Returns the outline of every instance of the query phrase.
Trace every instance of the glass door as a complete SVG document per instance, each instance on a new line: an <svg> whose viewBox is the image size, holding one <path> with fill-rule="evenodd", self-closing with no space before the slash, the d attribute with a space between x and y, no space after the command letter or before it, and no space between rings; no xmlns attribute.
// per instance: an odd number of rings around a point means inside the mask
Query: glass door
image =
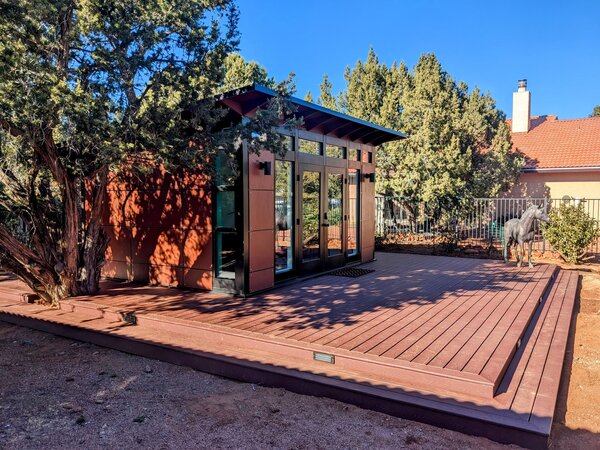
<svg viewBox="0 0 600 450"><path fill-rule="evenodd" d="M345 245L344 208L344 176L345 170L340 168L328 168L326 170L326 194L323 217L323 225L326 242L326 248L324 254L325 269L329 269L341 266L345 261L344 249Z"/></svg>
<svg viewBox="0 0 600 450"><path fill-rule="evenodd" d="M275 273L276 279L280 279L291 276L295 269L295 257L294 253L295 243L295 213L294 215L295 200L294 191L295 185L293 165L293 161L275 160L275 167Z"/></svg>
<svg viewBox="0 0 600 450"><path fill-rule="evenodd" d="M299 213L300 217L299 224L300 228L299 237L299 268L301 274L306 274L318 272L323 270L322 255L323 251L323 229L326 224L323 220L323 204L322 200L323 178L323 167L316 166L305 164L300 164L299 179L300 183L299 190Z"/></svg>

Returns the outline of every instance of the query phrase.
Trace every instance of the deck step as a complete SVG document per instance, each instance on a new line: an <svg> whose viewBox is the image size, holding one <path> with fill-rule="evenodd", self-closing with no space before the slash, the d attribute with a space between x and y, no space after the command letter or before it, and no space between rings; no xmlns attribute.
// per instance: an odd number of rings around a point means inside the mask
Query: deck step
<svg viewBox="0 0 600 450"><path fill-rule="evenodd" d="M557 285L556 281L561 271L557 266L552 265L547 269L551 271L551 276L540 281L532 291L526 301L517 305L506 313L502 320L510 320L511 324L497 346L492 355L483 368L480 373L483 378L492 382L494 386L494 393L497 390L510 364L518 349L525 344L524 340L527 330L535 325L534 317L542 309L544 304L552 293L552 289Z"/></svg>

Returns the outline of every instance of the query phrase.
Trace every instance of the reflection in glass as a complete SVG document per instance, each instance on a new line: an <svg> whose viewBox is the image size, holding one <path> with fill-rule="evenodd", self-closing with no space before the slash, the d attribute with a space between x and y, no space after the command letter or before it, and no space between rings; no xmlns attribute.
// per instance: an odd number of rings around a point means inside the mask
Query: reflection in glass
<svg viewBox="0 0 600 450"><path fill-rule="evenodd" d="M304 153L316 155L321 155L321 143L316 141L312 141L304 139L299 139L299 151Z"/></svg>
<svg viewBox="0 0 600 450"><path fill-rule="evenodd" d="M343 180L343 175L338 173L329 173L327 178L328 200L328 209L327 218L329 223L327 245L329 256L334 256L342 253L342 216L343 206L342 202Z"/></svg>
<svg viewBox="0 0 600 450"><path fill-rule="evenodd" d="M348 174L348 225L347 248L347 252L349 256L356 255L358 252L360 213L360 201L359 194L360 186L359 182L360 178L360 171L353 169L349 169Z"/></svg>
<svg viewBox="0 0 600 450"><path fill-rule="evenodd" d="M361 159L361 152L359 149L353 148L349 148L348 151L348 160L355 161L360 161Z"/></svg>
<svg viewBox="0 0 600 450"><path fill-rule="evenodd" d="M275 161L275 269L276 273L281 273L289 271L293 269L294 214L293 213L294 200L293 193L293 167L292 162L286 161Z"/></svg>
<svg viewBox="0 0 600 450"><path fill-rule="evenodd" d="M294 151L294 138L291 136L286 136L283 136L286 149L289 152Z"/></svg>
<svg viewBox="0 0 600 450"><path fill-rule="evenodd" d="M238 236L236 225L235 184L235 179L236 175L233 169L233 164L226 155L218 155L216 162L216 173L217 189L215 201L215 232L216 276L220 278L224 278L235 279L235 267L238 254Z"/></svg>
<svg viewBox="0 0 600 450"><path fill-rule="evenodd" d="M345 158L345 147L328 144L326 146L326 155L327 157L340 158Z"/></svg>
<svg viewBox="0 0 600 450"><path fill-rule="evenodd" d="M320 239L319 235L320 229L320 194L321 176L320 172L312 171L304 171L302 177L303 185L302 200L302 257L303 261L311 260L320 258Z"/></svg>

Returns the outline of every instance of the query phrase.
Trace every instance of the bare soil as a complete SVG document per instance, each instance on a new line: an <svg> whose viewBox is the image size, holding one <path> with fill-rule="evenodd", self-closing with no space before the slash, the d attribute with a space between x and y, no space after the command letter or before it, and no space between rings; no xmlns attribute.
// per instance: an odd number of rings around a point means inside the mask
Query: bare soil
<svg viewBox="0 0 600 450"><path fill-rule="evenodd" d="M571 335L563 369L562 381L551 439L551 447L558 449L600 449L600 275L593 273L583 273L579 301L576 305L575 326L571 325Z"/></svg>
<svg viewBox="0 0 600 450"><path fill-rule="evenodd" d="M283 448L288 449L343 448L483 449L510 448L487 440L362 409L329 399L298 395L287 391L232 381L193 370L14 326L0 322L0 449L105 448ZM579 313L567 356L552 443L553 448L600 448L600 275L584 274Z"/></svg>

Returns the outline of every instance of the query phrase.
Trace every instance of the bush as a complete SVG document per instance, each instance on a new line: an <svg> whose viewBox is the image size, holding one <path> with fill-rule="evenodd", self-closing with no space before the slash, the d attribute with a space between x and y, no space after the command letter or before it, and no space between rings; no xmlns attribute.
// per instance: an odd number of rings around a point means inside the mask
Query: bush
<svg viewBox="0 0 600 450"><path fill-rule="evenodd" d="M585 255L585 250L600 234L594 219L585 212L582 204L577 206L562 204L559 208L551 211L550 216L550 223L543 226L544 236L565 261L573 263L578 263Z"/></svg>

